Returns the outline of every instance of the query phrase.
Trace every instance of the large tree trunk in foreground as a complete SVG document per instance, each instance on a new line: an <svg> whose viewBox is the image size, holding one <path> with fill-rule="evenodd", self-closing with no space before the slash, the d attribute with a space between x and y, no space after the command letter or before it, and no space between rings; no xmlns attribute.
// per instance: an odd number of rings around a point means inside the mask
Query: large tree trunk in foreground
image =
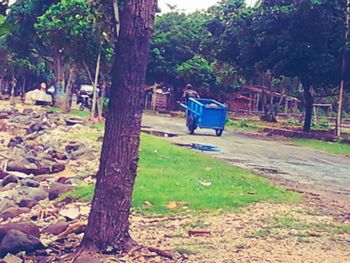
<svg viewBox="0 0 350 263"><path fill-rule="evenodd" d="M82 249L98 252L111 252L126 251L135 244L129 234L129 215L131 206L132 194L137 169L142 110L142 98L149 48L149 41L152 33L156 8L156 0L130 0L124 2L121 14L121 26L119 39L116 45L116 52L118 56L114 63L111 95L101 156L95 191L87 228L81 245Z"/></svg>
<svg viewBox="0 0 350 263"><path fill-rule="evenodd" d="M305 132L309 132L311 129L312 120L313 108L314 101L313 97L311 93L311 87L310 85L306 83L306 84L303 83L304 92L305 104L305 115L304 126L304 130Z"/></svg>

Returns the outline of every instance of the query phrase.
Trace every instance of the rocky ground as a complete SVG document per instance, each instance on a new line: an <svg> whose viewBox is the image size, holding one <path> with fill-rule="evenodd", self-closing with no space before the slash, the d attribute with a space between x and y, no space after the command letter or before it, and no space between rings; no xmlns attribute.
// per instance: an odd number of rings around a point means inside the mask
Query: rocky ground
<svg viewBox="0 0 350 263"><path fill-rule="evenodd" d="M100 148L100 142L89 143L85 140L83 131L94 129L90 125L67 123L67 117L59 113L49 112L37 107L28 108L18 105L13 109L7 102L0 101L0 112L0 257L5 262L92 262L350 262L350 213L346 208L338 209L315 194L306 195L304 201L297 205L267 203L255 204L236 213L221 211L215 214L185 215L171 217L143 215L135 213L131 216L132 234L136 241L143 246L117 258L110 256L99 257L84 254L77 258L74 253L82 237L89 212L89 204L80 201L64 198L63 194L79 186L94 183L94 175L98 166L98 155Z"/></svg>

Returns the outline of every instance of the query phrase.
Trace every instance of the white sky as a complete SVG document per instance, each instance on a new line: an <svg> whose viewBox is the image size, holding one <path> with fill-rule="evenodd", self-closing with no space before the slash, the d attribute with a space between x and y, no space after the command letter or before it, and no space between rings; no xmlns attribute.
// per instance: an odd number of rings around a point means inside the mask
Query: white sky
<svg viewBox="0 0 350 263"><path fill-rule="evenodd" d="M162 11L162 12L166 12L170 10L167 8L167 4L173 5L177 5L178 9L183 10L188 13L193 12L199 9L205 9L213 5L219 1L217 0L159 0L159 5ZM246 0L248 4L252 5L257 1L255 0Z"/></svg>

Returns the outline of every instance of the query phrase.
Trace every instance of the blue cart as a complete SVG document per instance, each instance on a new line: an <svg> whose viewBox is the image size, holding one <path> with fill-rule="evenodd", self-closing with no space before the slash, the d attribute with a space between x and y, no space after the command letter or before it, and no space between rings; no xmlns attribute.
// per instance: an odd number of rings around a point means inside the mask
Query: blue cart
<svg viewBox="0 0 350 263"><path fill-rule="evenodd" d="M187 111L186 118L186 125L188 128L190 134L193 134L197 128L201 128L214 129L217 136L221 136L224 130L227 117L227 110L226 106L214 100L208 99L202 99L188 98L187 105L181 104Z"/></svg>

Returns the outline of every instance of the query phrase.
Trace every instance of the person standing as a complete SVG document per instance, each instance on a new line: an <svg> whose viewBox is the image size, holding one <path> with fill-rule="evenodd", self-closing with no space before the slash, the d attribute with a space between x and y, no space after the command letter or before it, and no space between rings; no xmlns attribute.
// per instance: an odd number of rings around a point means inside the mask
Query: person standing
<svg viewBox="0 0 350 263"><path fill-rule="evenodd" d="M187 103L189 98L200 98L199 93L193 89L193 87L191 84L187 84L185 88L182 96L181 101L184 100L185 100L186 105Z"/></svg>

